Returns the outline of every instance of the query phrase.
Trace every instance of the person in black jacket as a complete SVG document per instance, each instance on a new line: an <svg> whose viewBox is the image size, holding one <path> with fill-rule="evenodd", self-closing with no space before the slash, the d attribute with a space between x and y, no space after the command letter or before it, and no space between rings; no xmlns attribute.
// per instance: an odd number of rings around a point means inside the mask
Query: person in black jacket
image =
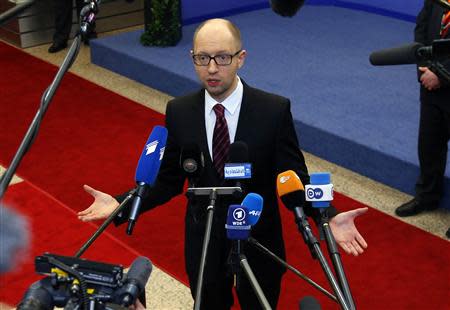
<svg viewBox="0 0 450 310"><path fill-rule="evenodd" d="M416 183L416 194L414 198L396 209L396 214L401 217L412 216L427 210L432 210L438 208L440 200L443 195L444 188L443 184L447 158L448 148L447 144L450 138L450 82L429 68L426 62L418 66L420 89L420 119L418 145L418 150L420 166L420 175ZM415 41L430 46L434 40L450 38L450 12L446 12L441 6L435 4L430 0L426 0L422 9L418 15L415 30ZM450 57L439 61L446 70L450 73Z"/></svg>
<svg viewBox="0 0 450 310"><path fill-rule="evenodd" d="M244 141L248 146L249 158L252 165L252 177L246 185L248 192L259 193L264 199L264 207L260 220L252 230L252 236L280 257L285 258L285 252L276 192L276 179L278 174L287 170L294 170L306 185L310 181L303 156L299 148L290 108L289 99L262 91L250 86L237 75L237 71L244 65L247 51L243 49L238 28L228 20L214 19L205 22L198 27L194 35L192 57L196 72L204 88L197 92L171 100L167 105L166 116L166 126L168 130L168 138L163 159L157 180L143 204L144 211L164 203L183 192L185 177L179 163L182 146L196 143L205 156L205 167L203 173L196 182L196 187L229 186L223 177L223 166L220 162L220 155L235 141ZM219 197L216 203L211 238L208 251L201 304L203 309L228 309L233 305L232 278L228 272L227 261L231 242L226 238L225 227L228 206L232 203L241 203L235 199ZM185 220L185 247L186 267L192 294L194 298L200 261L209 197L189 198ZM285 270L251 247L247 247L245 253L264 293L272 307L276 308L280 291L281 279ZM336 239L346 252L356 255L362 253L367 244L354 225L354 218L367 211L367 207L334 215L330 224ZM106 217L118 206L118 202L109 195L85 186L86 191L95 198L93 205L78 214L81 220L88 221ZM260 305L248 281L243 276L237 293L241 307L245 309L259 309ZM217 141L220 130L218 125L227 127L228 133ZM126 221L127 215L125 211L118 223Z"/></svg>

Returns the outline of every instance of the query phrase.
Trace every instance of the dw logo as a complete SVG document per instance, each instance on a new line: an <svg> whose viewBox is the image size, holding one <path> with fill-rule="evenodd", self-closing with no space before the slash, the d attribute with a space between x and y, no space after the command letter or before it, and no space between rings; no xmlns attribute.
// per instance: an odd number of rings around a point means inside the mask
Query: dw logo
<svg viewBox="0 0 450 310"><path fill-rule="evenodd" d="M307 191L307 197L310 199L319 199L323 197L323 191L319 188L314 188L316 189L310 188Z"/></svg>

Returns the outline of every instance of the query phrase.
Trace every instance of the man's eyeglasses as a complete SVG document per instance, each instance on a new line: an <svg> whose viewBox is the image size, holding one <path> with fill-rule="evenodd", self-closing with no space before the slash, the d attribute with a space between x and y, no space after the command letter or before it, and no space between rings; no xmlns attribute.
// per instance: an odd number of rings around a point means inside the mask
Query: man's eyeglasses
<svg viewBox="0 0 450 310"><path fill-rule="evenodd" d="M213 59L218 66L226 66L231 64L232 62L233 57L239 54L242 50L238 50L234 55L228 54L221 54L213 56L208 55L204 54L193 54L192 56L194 64L200 66L207 66L209 65L211 60Z"/></svg>

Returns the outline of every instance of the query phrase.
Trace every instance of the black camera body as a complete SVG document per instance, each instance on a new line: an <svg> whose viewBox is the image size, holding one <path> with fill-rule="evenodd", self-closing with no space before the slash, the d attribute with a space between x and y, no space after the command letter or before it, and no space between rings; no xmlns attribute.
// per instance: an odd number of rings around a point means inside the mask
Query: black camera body
<svg viewBox="0 0 450 310"><path fill-rule="evenodd" d="M145 306L145 286L151 271L151 264L148 259L141 257L137 258L130 268L129 272L124 276L122 265L115 265L71 257L56 255L47 253L35 258L35 271L48 276L30 285L17 309L22 310L50 310L57 306L66 309L124 309L135 303L137 297Z"/></svg>

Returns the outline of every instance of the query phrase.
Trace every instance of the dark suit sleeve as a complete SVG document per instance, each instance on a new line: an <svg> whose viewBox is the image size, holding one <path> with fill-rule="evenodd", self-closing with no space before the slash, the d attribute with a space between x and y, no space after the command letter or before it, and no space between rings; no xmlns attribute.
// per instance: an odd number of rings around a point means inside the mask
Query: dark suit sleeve
<svg viewBox="0 0 450 310"><path fill-rule="evenodd" d="M277 136L276 153L276 160L277 174L281 173L287 170L294 170L301 180L304 185L309 184L310 180L304 156L299 147L296 133L290 108L290 101L286 99L278 127L279 129ZM318 209L312 208L310 204L305 207L305 213L313 218L316 223L320 223L320 214ZM329 207L327 211L329 217L336 216L337 210L333 207Z"/></svg>
<svg viewBox="0 0 450 310"><path fill-rule="evenodd" d="M429 23L431 16L432 5L431 1L427 0L426 0L423 7L419 13L416 19L416 24L414 32L414 40L425 45L428 44L427 35Z"/></svg>
<svg viewBox="0 0 450 310"><path fill-rule="evenodd" d="M176 139L176 133L175 114L173 110L171 102L169 102L166 109L166 127L168 131L168 136L164 155L158 176L154 185L149 191L148 195L144 197L141 209L141 213L152 209L157 206L165 203L178 194L182 193L185 178L179 166L180 148ZM128 218L132 202L132 198L128 203L124 210L114 221L116 225L124 223ZM120 202L124 200L128 193L128 192L116 197L116 199Z"/></svg>
<svg viewBox="0 0 450 310"><path fill-rule="evenodd" d="M414 41L422 44L426 46L428 42L427 36L428 38L428 33L429 21L431 17L431 10L432 6L431 1L426 0L421 10L418 14L416 19L416 23L414 31ZM426 62L417 64L417 76L419 84L420 82L420 77L422 73L418 68L420 66L426 66L427 64Z"/></svg>

